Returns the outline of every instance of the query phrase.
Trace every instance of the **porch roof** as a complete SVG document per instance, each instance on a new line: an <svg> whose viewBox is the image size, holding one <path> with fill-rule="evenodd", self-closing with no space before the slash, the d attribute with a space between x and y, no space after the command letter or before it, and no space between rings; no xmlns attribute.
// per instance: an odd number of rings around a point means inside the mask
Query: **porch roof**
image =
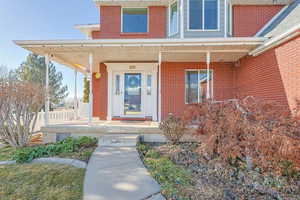
<svg viewBox="0 0 300 200"><path fill-rule="evenodd" d="M266 38L250 37L243 37L241 38L218 38L184 39L112 39L90 40L20 40L14 41L16 44L34 53L41 55L50 55L52 60L78 70L83 73L88 72L89 64L89 54L93 53L93 71L98 71L98 64L102 62L158 62L160 51L162 56L160 61L179 62L206 62L206 52L211 52L211 62L234 62L247 55L251 51L259 46L264 42Z"/></svg>

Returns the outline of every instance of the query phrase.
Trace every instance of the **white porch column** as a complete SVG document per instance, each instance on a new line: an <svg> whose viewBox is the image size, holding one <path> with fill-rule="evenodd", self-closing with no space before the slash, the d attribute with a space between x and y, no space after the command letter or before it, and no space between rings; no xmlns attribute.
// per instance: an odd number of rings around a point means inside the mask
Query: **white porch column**
<svg viewBox="0 0 300 200"><path fill-rule="evenodd" d="M210 67L211 57L211 53L209 52L207 52L206 56L207 72L207 91L206 98L208 99L212 98L210 96Z"/></svg>
<svg viewBox="0 0 300 200"><path fill-rule="evenodd" d="M159 123L160 121L161 123L161 113L162 115L161 110L162 105L161 94L161 82L162 84L161 77L161 68L162 56L162 52L159 52L158 62L159 68L159 75L158 79L159 77L158 88L158 118L157 118Z"/></svg>
<svg viewBox="0 0 300 200"><path fill-rule="evenodd" d="M49 67L50 59L48 53L45 57L46 72L45 77L46 75L45 80L45 107L44 120L44 124L47 125L49 124L49 109L50 105L49 90Z"/></svg>
<svg viewBox="0 0 300 200"><path fill-rule="evenodd" d="M92 84L93 80L93 54L91 53L89 53L89 76L90 82L89 89L90 87L89 94L89 113L88 124L91 125L93 116L93 82Z"/></svg>
<svg viewBox="0 0 300 200"><path fill-rule="evenodd" d="M74 113L75 119L78 119L78 104L77 89L77 73L78 73L76 69L74 71Z"/></svg>

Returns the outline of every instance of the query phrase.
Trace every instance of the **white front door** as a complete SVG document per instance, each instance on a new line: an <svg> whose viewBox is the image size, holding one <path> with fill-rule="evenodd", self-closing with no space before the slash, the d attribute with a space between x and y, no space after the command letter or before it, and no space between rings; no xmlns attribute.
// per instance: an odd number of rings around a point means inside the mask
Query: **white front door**
<svg viewBox="0 0 300 200"><path fill-rule="evenodd" d="M145 97L144 90L143 90L145 83L144 74L140 72L115 72L113 78L114 78L113 95L113 117L145 117L144 101Z"/></svg>
<svg viewBox="0 0 300 200"><path fill-rule="evenodd" d="M111 102L110 106L111 112L111 116L108 116L108 119L117 118L151 118L156 121L157 119L157 80L156 78L157 74L156 67L135 67L134 69L130 68L124 69L125 67L118 66L113 68L109 71L111 80L109 80L109 85L110 95L109 102Z"/></svg>

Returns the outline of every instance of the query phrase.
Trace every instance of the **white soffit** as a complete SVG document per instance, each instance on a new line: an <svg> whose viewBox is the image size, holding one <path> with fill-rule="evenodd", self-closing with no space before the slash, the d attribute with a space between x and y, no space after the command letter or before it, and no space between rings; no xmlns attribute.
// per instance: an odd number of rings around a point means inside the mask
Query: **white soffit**
<svg viewBox="0 0 300 200"><path fill-rule="evenodd" d="M53 55L52 60L79 70L80 71L85 72L88 65L88 56L91 51L93 54L93 59L94 63L93 70L97 71L100 62L158 62L159 53L162 52L162 61L177 62L206 62L205 52L210 51L212 54L212 62L233 62L246 55L251 51L264 43L265 38L205 38L203 39L130 39L117 39L95 40L67 40L45 41L15 41L16 44L30 51L40 55L50 54Z"/></svg>

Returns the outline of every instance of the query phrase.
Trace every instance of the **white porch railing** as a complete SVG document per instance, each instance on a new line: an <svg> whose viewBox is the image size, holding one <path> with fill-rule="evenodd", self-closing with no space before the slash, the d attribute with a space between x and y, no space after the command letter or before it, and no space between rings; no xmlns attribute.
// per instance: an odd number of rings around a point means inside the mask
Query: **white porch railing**
<svg viewBox="0 0 300 200"><path fill-rule="evenodd" d="M75 119L75 114L74 110L64 110L62 111L52 111L48 112L49 122L65 121L69 121ZM45 113L44 112L40 112L38 115L38 121L44 122Z"/></svg>
<svg viewBox="0 0 300 200"><path fill-rule="evenodd" d="M76 115L74 110L72 109L69 110L53 111L48 112L49 124L54 123L62 123L67 121L78 120L78 118L81 119L87 119L88 117L88 108L89 104L87 103L79 102L78 109L78 117L76 120ZM41 128L41 127L45 125L45 113L43 112L39 112L37 119L36 125L35 127L35 131L39 131Z"/></svg>

